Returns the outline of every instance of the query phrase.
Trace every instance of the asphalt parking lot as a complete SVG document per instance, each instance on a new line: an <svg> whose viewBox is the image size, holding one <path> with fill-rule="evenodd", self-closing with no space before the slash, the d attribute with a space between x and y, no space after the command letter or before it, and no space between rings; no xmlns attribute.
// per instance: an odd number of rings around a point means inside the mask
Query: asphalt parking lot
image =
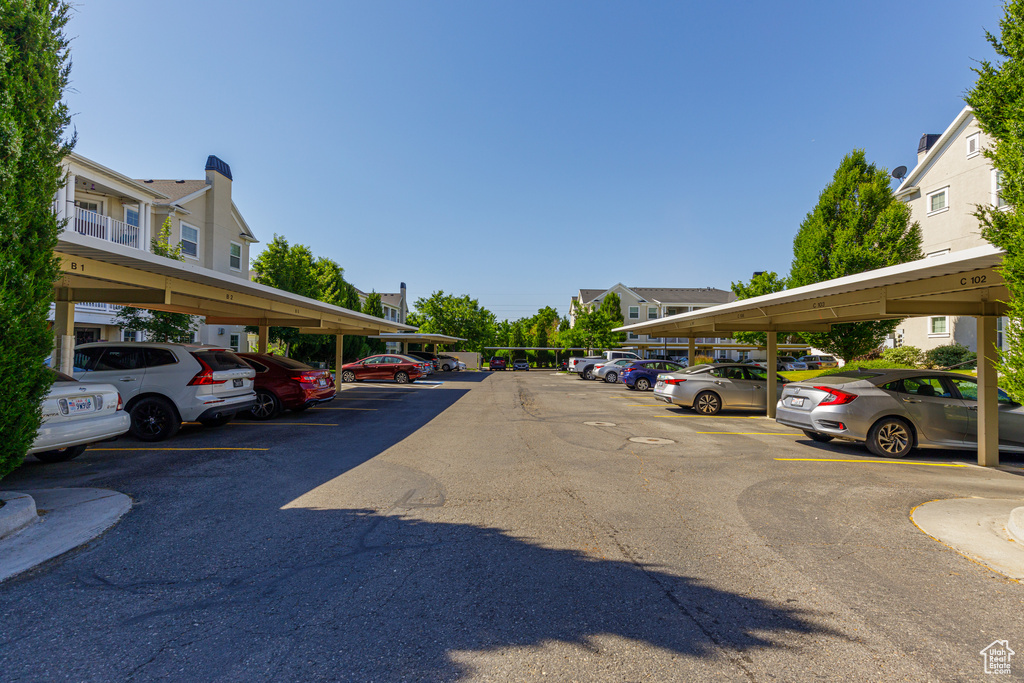
<svg viewBox="0 0 1024 683"><path fill-rule="evenodd" d="M1020 584L967 559L922 533L908 519L915 506L940 498L1024 498L1024 461L1009 457L1000 472L975 467L973 453L922 451L903 461L880 462L860 446L816 443L753 412L707 417L653 401L653 395L546 371L442 374L437 385L354 385L325 407L285 415L271 423L236 421L214 431L188 424L173 440L152 446L123 439L93 448L74 461L46 466L31 462L3 482L5 489L93 485L131 495L135 506L113 529L92 543L0 586L4 680L428 680L952 680L984 678L980 651L996 638L1024 644L1024 593Z"/></svg>

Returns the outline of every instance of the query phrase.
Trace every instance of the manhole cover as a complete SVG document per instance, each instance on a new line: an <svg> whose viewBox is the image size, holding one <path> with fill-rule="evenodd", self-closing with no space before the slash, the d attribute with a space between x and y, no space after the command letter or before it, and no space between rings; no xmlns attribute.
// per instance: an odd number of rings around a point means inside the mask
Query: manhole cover
<svg viewBox="0 0 1024 683"><path fill-rule="evenodd" d="M676 442L669 439L654 437L630 437L628 441L639 443L657 445L671 444Z"/></svg>
<svg viewBox="0 0 1024 683"><path fill-rule="evenodd" d="M615 423L602 421L590 421L583 423L590 426L607 427L615 427L616 425Z"/></svg>

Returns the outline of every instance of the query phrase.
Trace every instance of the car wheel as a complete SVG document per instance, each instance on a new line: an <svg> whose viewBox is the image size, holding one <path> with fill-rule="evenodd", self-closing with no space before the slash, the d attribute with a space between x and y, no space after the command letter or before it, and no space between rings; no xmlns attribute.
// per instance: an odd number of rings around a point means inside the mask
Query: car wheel
<svg viewBox="0 0 1024 683"><path fill-rule="evenodd" d="M827 443L833 440L835 438L833 436L826 434L811 431L803 430L803 432L806 436L814 441L821 443Z"/></svg>
<svg viewBox="0 0 1024 683"><path fill-rule="evenodd" d="M36 453L35 457L42 462L47 463L53 463L67 461L79 456L86 450L87 445L83 444L60 449Z"/></svg>
<svg viewBox="0 0 1024 683"><path fill-rule="evenodd" d="M645 378L638 378L635 383L635 388L640 391L645 391L649 390L651 385L649 380Z"/></svg>
<svg viewBox="0 0 1024 683"><path fill-rule="evenodd" d="M356 381L356 377L353 371L347 370L342 372L342 382L347 383L351 383Z"/></svg>
<svg viewBox="0 0 1024 683"><path fill-rule="evenodd" d="M394 379L399 384L405 384L409 382L409 377L407 373L401 371L396 373Z"/></svg>
<svg viewBox="0 0 1024 683"><path fill-rule="evenodd" d="M232 420L234 414L226 416L222 416L215 418L206 418L198 420L203 426L211 428L218 427L225 425Z"/></svg>
<svg viewBox="0 0 1024 683"><path fill-rule="evenodd" d="M903 458L909 454L913 446L913 439L910 427L904 420L893 417L888 417L880 420L873 425L868 434L867 441L867 448L874 454L881 457Z"/></svg>
<svg viewBox="0 0 1024 683"><path fill-rule="evenodd" d="M130 433L136 438L142 441L152 442L164 440L174 435L179 429L181 424L180 419L174 407L168 400L155 396L149 396L141 399L134 404L130 411L131 421Z"/></svg>
<svg viewBox="0 0 1024 683"><path fill-rule="evenodd" d="M257 420L267 420L275 417L281 412L281 406L277 398L273 393L263 390L256 391L256 404L250 409L250 413L253 418Z"/></svg>
<svg viewBox="0 0 1024 683"><path fill-rule="evenodd" d="M721 401L718 395L711 391L700 392L695 398L693 406L696 411L705 415L717 415L721 410Z"/></svg>
<svg viewBox="0 0 1024 683"><path fill-rule="evenodd" d="M617 373L613 372L609 372L604 376L604 381L608 383L616 383L618 378Z"/></svg>
<svg viewBox="0 0 1024 683"><path fill-rule="evenodd" d="M591 380L594 378L592 366L585 369L582 377L586 380Z"/></svg>

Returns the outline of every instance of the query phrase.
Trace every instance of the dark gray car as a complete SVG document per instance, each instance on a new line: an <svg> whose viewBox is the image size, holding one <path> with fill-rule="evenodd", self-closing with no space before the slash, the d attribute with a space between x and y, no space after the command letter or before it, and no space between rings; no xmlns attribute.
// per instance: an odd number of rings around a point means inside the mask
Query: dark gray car
<svg viewBox="0 0 1024 683"><path fill-rule="evenodd" d="M906 457L914 447L972 449L977 445L977 381L975 377L958 373L924 370L852 370L840 374L787 384L777 407L777 422L803 430L807 436L821 443L837 438L865 443L874 455L886 457ZM1024 407L1012 401L1005 392L999 389L999 449L1010 452L1024 452Z"/></svg>

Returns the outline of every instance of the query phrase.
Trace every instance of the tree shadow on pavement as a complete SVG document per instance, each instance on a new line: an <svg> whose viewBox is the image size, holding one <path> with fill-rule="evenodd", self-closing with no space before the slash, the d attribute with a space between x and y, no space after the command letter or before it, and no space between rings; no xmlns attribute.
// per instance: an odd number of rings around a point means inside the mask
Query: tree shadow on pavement
<svg viewBox="0 0 1024 683"><path fill-rule="evenodd" d="M788 646L795 634L829 634L812 614L725 591L635 559L611 560L576 550L546 548L498 530L466 524L437 523L361 510L284 510L262 533L267 541L229 566L213 566L198 553L169 558L157 556L134 568L120 567L109 557L92 572L46 577L32 610L10 609L19 591L0 598L0 608L12 617L0 628L11 672L31 670L33 659L45 658L55 639L74 635L76 651L103 653L74 663L75 676L83 680L181 679L183 672L200 672L204 680L458 681L475 673L481 658L501 657L511 678L522 678L524 662L555 646L571 678L605 675L632 657L663 673L712 658L736 675L744 668L742 650ZM589 674L574 666L608 647L609 639L622 651ZM18 647L9 646L18 633Z"/></svg>

